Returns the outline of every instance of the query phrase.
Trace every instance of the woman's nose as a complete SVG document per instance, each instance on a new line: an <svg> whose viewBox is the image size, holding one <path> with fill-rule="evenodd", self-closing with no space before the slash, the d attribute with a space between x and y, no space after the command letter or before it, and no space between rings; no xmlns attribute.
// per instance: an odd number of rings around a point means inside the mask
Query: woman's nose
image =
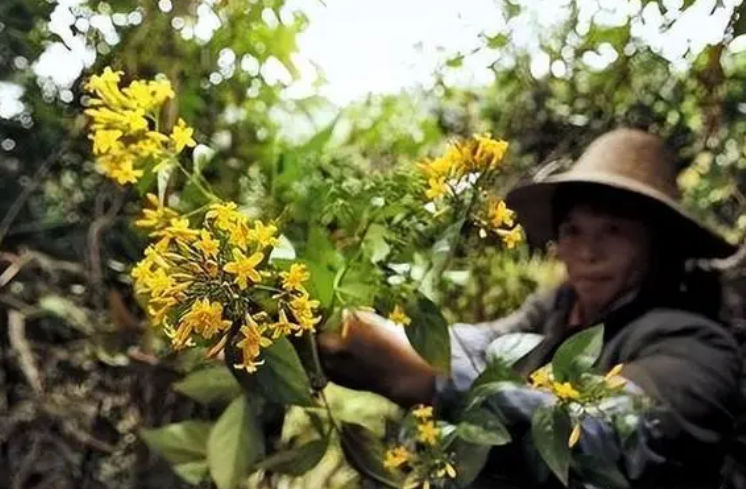
<svg viewBox="0 0 746 489"><path fill-rule="evenodd" d="M589 237L578 241L576 251L578 257L583 261L588 262L596 262L599 258L599 245L598 240L592 237Z"/></svg>

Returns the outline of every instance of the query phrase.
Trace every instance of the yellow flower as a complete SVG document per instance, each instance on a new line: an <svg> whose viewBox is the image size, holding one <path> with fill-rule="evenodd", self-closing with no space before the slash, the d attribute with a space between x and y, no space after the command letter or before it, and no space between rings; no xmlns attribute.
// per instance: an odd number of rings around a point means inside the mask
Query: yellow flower
<svg viewBox="0 0 746 489"><path fill-rule="evenodd" d="M290 307L295 318L299 322L300 329L298 332L299 336L305 330L312 331L321 318L314 315L314 311L319 305L319 301L309 299L308 295L304 293L290 301Z"/></svg>
<svg viewBox="0 0 746 489"><path fill-rule="evenodd" d="M178 302L174 297L162 297L160 298L155 298L149 301L148 314L150 315L152 322L156 325L162 324L165 320L166 316Z"/></svg>
<svg viewBox="0 0 746 489"><path fill-rule="evenodd" d="M420 405L412 411L414 417L420 420L425 420L429 419L433 417L433 406L428 406Z"/></svg>
<svg viewBox="0 0 746 489"><path fill-rule="evenodd" d="M117 129L111 130L102 130L95 131L92 136L88 136L93 140L93 152L98 155L103 154L116 149L120 149L122 145L121 144L120 139L123 135L122 131Z"/></svg>
<svg viewBox="0 0 746 489"><path fill-rule="evenodd" d="M448 462L444 462L444 468L439 471L438 476L442 478L444 474L445 475L452 479L456 479L457 473L453 465Z"/></svg>
<svg viewBox="0 0 746 489"><path fill-rule="evenodd" d="M175 283L172 277L165 272L161 267L149 275L145 283L146 286L150 291L153 296L158 297L166 294L174 287Z"/></svg>
<svg viewBox="0 0 746 489"><path fill-rule="evenodd" d="M135 226L142 228L152 228L157 230L168 226L169 222L178 217L177 213L171 209L161 205L157 196L149 192L146 197L148 201L154 209L143 209L141 218L135 221Z"/></svg>
<svg viewBox="0 0 746 489"><path fill-rule="evenodd" d="M141 170L134 169L132 160L122 160L119 165L110 170L109 176L122 186L128 183L136 183L139 178L145 173Z"/></svg>
<svg viewBox="0 0 746 489"><path fill-rule="evenodd" d="M277 231L277 227L271 224L265 225L260 221L255 221L254 228L249 231L248 236L249 240L258 244L261 249L269 246L276 246L278 242L277 238L274 237Z"/></svg>
<svg viewBox="0 0 746 489"><path fill-rule="evenodd" d="M250 230L246 222L236 221L230 226L232 226L230 231L229 242L240 249L244 250L247 248L249 241L249 236Z"/></svg>
<svg viewBox="0 0 746 489"><path fill-rule="evenodd" d="M581 434L581 427L579 423L574 426L569 438L568 443L569 448L573 448L576 445L580 438Z"/></svg>
<svg viewBox="0 0 746 489"><path fill-rule="evenodd" d="M503 242L507 249L511 249L515 248L518 244L522 242L523 238L522 228L519 224L512 229L508 231L501 231L500 233Z"/></svg>
<svg viewBox="0 0 746 489"><path fill-rule="evenodd" d="M552 380L548 372L545 368L543 368L533 372L530 377L530 380L533 387L538 388L542 388L551 387L552 383Z"/></svg>
<svg viewBox="0 0 746 489"><path fill-rule="evenodd" d="M194 132L193 128L187 126L186 122L180 118L172 131L171 138L175 146L176 152L179 153L186 147L193 147L196 145L196 141L192 137Z"/></svg>
<svg viewBox="0 0 746 489"><path fill-rule="evenodd" d="M623 368L623 364L619 364L614 367L605 375L605 379L606 383L609 388L614 389L620 388L626 385L626 379L620 375Z"/></svg>
<svg viewBox="0 0 746 489"><path fill-rule="evenodd" d="M234 365L234 367L244 369L250 372L255 372L257 368L264 361L256 361L260 354L262 348L266 348L272 345L272 340L263 335L267 328L267 325L259 325L252 316L247 314L246 319L246 324L240 328L240 332L244 337L237 343L237 347L242 350L242 363Z"/></svg>
<svg viewBox="0 0 746 489"><path fill-rule="evenodd" d="M399 325L403 326L407 326L411 323L411 319L404 311L399 305L396 305L393 311L389 314L388 318L393 322Z"/></svg>
<svg viewBox="0 0 746 489"><path fill-rule="evenodd" d="M270 325L270 329L272 330L272 338L276 339L281 337L290 335L294 331L300 329L300 325L290 322L284 310L280 309L278 321Z"/></svg>
<svg viewBox="0 0 746 489"><path fill-rule="evenodd" d="M303 283L310 278L310 274L308 273L306 265L297 263L291 265L289 272L281 272L280 274L283 279L282 286L284 290L291 291L295 290L304 291Z"/></svg>
<svg viewBox="0 0 746 489"><path fill-rule="evenodd" d="M236 276L234 280L242 291L248 287L248 282L256 283L261 282L261 274L256 270L256 266L264 259L264 254L260 252L256 252L247 258L242 251L238 249L233 249L233 255L234 261L228 263L224 265L223 270Z"/></svg>
<svg viewBox="0 0 746 489"><path fill-rule="evenodd" d="M154 236L161 236L172 239L181 239L186 241L190 241L199 235L199 231L195 229L191 229L189 226L189 222L187 218L174 218L166 228L154 234Z"/></svg>
<svg viewBox="0 0 746 489"><path fill-rule="evenodd" d="M431 446L436 444L438 438L439 432L435 425L434 421L427 421L422 423L417 426L418 432L417 439L421 442Z"/></svg>
<svg viewBox="0 0 746 489"><path fill-rule="evenodd" d="M123 93L130 99L131 104L148 112L158 108L169 99L173 98L175 94L169 81L165 80L152 81L134 80L127 88L123 89Z"/></svg>
<svg viewBox="0 0 746 489"><path fill-rule="evenodd" d="M207 212L206 217L208 219L214 220L215 226L222 230L229 231L233 228L234 222L236 221L239 214L237 210L237 204L234 202L229 202L225 203L215 203L210 206L210 210Z"/></svg>
<svg viewBox="0 0 746 489"><path fill-rule="evenodd" d="M502 200L493 199L490 203L488 211L489 224L493 229L497 229L503 226L512 227L514 224L514 211L508 208L505 202Z"/></svg>
<svg viewBox="0 0 746 489"><path fill-rule="evenodd" d="M195 246L203 253L205 257L218 259L217 258L220 248L220 242L212 237L212 235L206 230L202 229L200 232L200 238Z"/></svg>
<svg viewBox="0 0 746 489"><path fill-rule="evenodd" d="M384 460L383 464L385 469L391 470L397 468L406 463L411 459L412 455L404 446L398 446L386 451Z"/></svg>
<svg viewBox="0 0 746 489"><path fill-rule="evenodd" d="M576 400L580 398L580 393L574 388L570 382L558 383L560 382L554 382L552 388L555 394L559 399L564 400Z"/></svg>
<svg viewBox="0 0 746 489"><path fill-rule="evenodd" d="M136 282L136 287L143 283L147 283L148 277L153 273L152 268L154 264L153 260L146 257L136 264L132 269L130 275Z"/></svg>
<svg viewBox="0 0 746 489"><path fill-rule="evenodd" d="M452 169L453 163L448 157L442 157L436 159L417 164L418 166L426 178L430 179L435 178L447 178L450 174Z"/></svg>
<svg viewBox="0 0 746 489"><path fill-rule="evenodd" d="M181 319L179 330L181 332L177 337L179 340L178 344L183 344L191 333L192 330L208 339L217 333L226 329L231 326L231 321L222 319L223 306L217 302L212 302L207 298L195 300L190 309Z"/></svg>
<svg viewBox="0 0 746 489"><path fill-rule="evenodd" d="M429 187L425 193L426 197L430 200L436 200L444 196L450 192L450 188L446 182L445 177L433 177L428 180Z"/></svg>
<svg viewBox="0 0 746 489"><path fill-rule="evenodd" d="M509 145L506 141L492 139L489 134L483 135L476 135L472 138L479 144L474 158L482 171L496 168L502 161L508 149Z"/></svg>

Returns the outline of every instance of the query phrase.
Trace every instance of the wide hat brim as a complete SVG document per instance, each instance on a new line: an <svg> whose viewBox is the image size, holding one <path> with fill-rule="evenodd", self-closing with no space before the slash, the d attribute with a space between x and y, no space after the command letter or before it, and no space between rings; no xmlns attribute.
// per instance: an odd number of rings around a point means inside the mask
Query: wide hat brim
<svg viewBox="0 0 746 489"><path fill-rule="evenodd" d="M597 172L572 171L548 177L539 182L533 182L517 186L506 196L506 204L516 212L518 221L524 228L531 243L537 245L543 245L555 238L552 207L556 190L569 184L584 184L605 186L628 192L638 198L647 199L657 205L662 210L669 228L676 234L672 244L688 258L725 258L735 253L736 248L713 231L700 223L683 208L679 203L663 193L634 179L615 174L605 174Z"/></svg>

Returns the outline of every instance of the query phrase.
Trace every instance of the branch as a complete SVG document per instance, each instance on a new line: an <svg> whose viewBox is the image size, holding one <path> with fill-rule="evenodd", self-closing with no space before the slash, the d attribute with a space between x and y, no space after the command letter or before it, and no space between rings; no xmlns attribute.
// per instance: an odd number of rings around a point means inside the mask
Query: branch
<svg viewBox="0 0 746 489"><path fill-rule="evenodd" d="M37 367L30 347L25 334L25 316L20 312L16 310L9 310L8 313L9 338L11 347L17 353L21 370L34 391L39 394L43 391L40 375Z"/></svg>

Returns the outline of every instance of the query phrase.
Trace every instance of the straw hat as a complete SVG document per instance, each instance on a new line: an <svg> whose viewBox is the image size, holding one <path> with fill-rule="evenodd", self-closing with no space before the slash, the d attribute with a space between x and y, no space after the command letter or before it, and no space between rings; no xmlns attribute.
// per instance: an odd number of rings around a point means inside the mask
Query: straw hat
<svg viewBox="0 0 746 489"><path fill-rule="evenodd" d="M680 202L680 195L676 181L676 170L674 157L660 137L636 129L618 129L607 133L594 140L569 171L515 187L506 198L508 206L515 210L520 221L532 241L543 244L553 239L552 206L556 190L569 183L584 183L606 186L627 192L652 203L660 208L666 221L678 235L677 245L687 257L698 258L726 257L735 252L735 248L718 235L700 223L685 210Z"/></svg>

